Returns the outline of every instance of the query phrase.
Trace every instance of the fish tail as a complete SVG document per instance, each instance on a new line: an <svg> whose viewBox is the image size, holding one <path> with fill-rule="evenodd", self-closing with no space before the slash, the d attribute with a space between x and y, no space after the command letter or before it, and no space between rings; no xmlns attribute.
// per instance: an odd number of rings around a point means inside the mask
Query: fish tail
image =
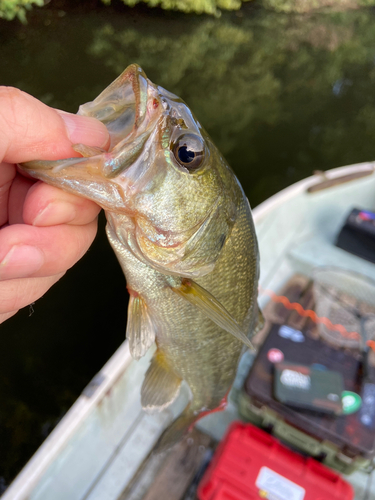
<svg viewBox="0 0 375 500"><path fill-rule="evenodd" d="M219 405L215 408L202 411L203 404L200 404L196 402L188 405L179 417L174 420L161 435L153 451L156 453L166 452L183 439L186 435L192 431L195 424L202 418L210 414L222 411L227 407L227 398L229 393L229 389L227 393L222 399Z"/></svg>
<svg viewBox="0 0 375 500"><path fill-rule="evenodd" d="M162 434L159 439L154 449L154 453L159 453L166 452L183 439L192 429L197 419L197 415L193 408L189 405L182 413L182 414L173 421Z"/></svg>

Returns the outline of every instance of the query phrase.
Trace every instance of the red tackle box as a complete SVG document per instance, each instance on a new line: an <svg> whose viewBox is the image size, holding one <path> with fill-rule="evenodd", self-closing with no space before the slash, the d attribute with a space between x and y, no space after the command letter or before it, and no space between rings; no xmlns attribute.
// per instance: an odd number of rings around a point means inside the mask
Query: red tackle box
<svg viewBox="0 0 375 500"><path fill-rule="evenodd" d="M311 458L306 458L292 451L266 432L250 424L235 422L230 428L226 436L220 444L210 465L200 483L198 490L198 500L256 500L260 499L285 500L352 500L354 497L353 488L336 473Z"/></svg>

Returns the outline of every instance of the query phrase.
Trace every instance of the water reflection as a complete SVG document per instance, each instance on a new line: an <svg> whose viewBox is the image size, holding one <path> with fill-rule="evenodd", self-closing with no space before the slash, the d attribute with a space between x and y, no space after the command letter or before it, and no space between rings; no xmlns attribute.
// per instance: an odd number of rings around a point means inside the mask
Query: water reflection
<svg viewBox="0 0 375 500"><path fill-rule="evenodd" d="M64 16L57 10L35 11L29 16L29 26L0 23L0 83L24 89L50 105L72 111L77 110L79 104L93 98L129 64L135 62L141 65L151 79L180 96L188 103L237 173L253 206L280 189L308 175L313 171L373 159L375 130L374 58L375 46L374 14L370 9L304 17L275 14L258 10L247 4L239 13L228 13L217 19L138 9L115 12L107 8L95 13L77 11ZM0 475L9 481L41 442L90 379L122 340L126 319L126 299L123 278L102 233L88 254L46 297L37 302L32 317L26 309L2 326L2 348L0 352Z"/></svg>

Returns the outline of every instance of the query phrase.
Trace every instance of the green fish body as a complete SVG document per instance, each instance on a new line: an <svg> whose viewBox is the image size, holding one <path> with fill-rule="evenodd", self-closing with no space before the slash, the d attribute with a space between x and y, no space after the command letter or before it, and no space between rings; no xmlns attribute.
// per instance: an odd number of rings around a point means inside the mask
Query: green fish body
<svg viewBox="0 0 375 500"><path fill-rule="evenodd" d="M104 208L107 219L107 235L126 277L129 295L127 334L131 353L135 359L141 358L155 341L157 349L145 377L141 392L142 405L146 411L162 410L176 400L183 379L190 386L191 400L184 411L162 436L161 448L175 443L198 417L219 407L231 388L244 343L251 348L249 338L259 327L257 297L259 270L258 248L249 204L237 179L211 140L184 102L174 95L150 82L138 65L132 65L92 102L81 106L78 113L100 119L110 131L111 143L108 152L82 145L75 145L74 149L84 157L57 161L33 161L20 166L32 176L76 194L89 198Z"/></svg>

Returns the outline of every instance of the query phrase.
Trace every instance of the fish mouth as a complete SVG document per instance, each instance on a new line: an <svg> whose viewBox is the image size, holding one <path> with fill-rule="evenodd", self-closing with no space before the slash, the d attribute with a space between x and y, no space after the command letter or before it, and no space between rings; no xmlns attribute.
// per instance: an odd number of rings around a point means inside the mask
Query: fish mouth
<svg viewBox="0 0 375 500"><path fill-rule="evenodd" d="M93 101L80 106L78 114L95 118L102 122L109 131L110 141L108 152L80 144L71 146L83 156L53 161L43 161L37 160L20 164L20 168L34 177L78 195L91 199L105 209L126 212L129 207L129 190L126 184L132 184L143 174L142 161L142 154L150 138L154 133L162 108L159 104L155 87L147 78L142 69L134 64L129 67ZM125 179L128 172L130 179Z"/></svg>
<svg viewBox="0 0 375 500"><path fill-rule="evenodd" d="M84 104L80 106L77 114L96 118L104 124L109 132L111 141L109 149L110 151L121 141L128 136L135 133L142 125L147 114L148 94L149 82L145 73L138 65L132 64L93 101Z"/></svg>

